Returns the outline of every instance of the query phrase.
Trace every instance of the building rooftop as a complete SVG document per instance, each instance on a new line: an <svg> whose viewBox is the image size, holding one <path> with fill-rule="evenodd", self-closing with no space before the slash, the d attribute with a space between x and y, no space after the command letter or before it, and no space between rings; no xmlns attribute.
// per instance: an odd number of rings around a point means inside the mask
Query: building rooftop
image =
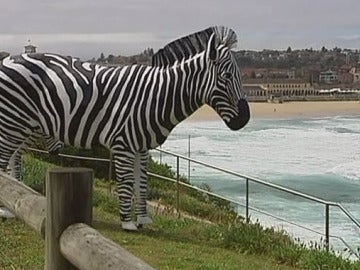
<svg viewBox="0 0 360 270"><path fill-rule="evenodd" d="M309 83L305 80L301 79L296 79L278 78L261 78L257 79L246 79L242 82L245 84L275 84L273 83L282 84L294 84L305 83Z"/></svg>
<svg viewBox="0 0 360 270"><path fill-rule="evenodd" d="M25 53L35 53L36 51L36 49L37 47L31 44L30 41L31 40L28 40L28 44L24 46L25 49Z"/></svg>

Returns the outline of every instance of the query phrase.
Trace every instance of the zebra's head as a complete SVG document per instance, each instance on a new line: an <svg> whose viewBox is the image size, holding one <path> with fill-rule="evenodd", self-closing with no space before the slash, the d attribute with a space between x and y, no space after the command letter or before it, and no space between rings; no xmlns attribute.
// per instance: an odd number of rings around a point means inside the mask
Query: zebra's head
<svg viewBox="0 0 360 270"><path fill-rule="evenodd" d="M206 50L206 61L212 66L211 70L213 77L213 86L206 99L206 103L214 109L223 120L228 127L232 130L238 130L244 127L248 122L250 118L250 112L248 103L246 99L241 80L240 72L234 56L231 50L232 46L236 43L236 35L231 29L221 28L220 33L213 33L209 38Z"/></svg>
<svg viewBox="0 0 360 270"><path fill-rule="evenodd" d="M199 87L202 89L196 89L198 101L196 100L197 105L202 105L204 102L211 106L220 116L231 130L238 130L245 126L249 120L250 116L250 110L242 87L239 69L231 50L237 44L237 38L235 32L228 28L220 26L214 26L178 39L168 44L154 55L152 59L152 66L161 67L168 67L190 58L201 55L204 62L203 66L206 70L209 76L201 76L206 79L205 87Z"/></svg>

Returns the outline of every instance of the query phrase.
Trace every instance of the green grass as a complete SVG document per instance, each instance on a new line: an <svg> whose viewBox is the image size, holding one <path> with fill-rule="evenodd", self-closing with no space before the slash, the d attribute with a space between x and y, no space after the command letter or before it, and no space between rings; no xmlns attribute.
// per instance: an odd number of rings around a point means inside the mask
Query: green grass
<svg viewBox="0 0 360 270"><path fill-rule="evenodd" d="M121 230L118 221L118 217L112 214L106 213L97 207L94 212L94 227L107 237L113 240L157 269L295 269L290 267L277 264L265 256L242 254L235 250L229 250L220 246L213 243L205 241L205 239L199 239L192 234L203 230L206 232L210 228L203 228L203 224L197 222L186 220L175 220L171 217L161 216L156 216L154 225L143 229L136 233L129 233ZM4 222L0 222L0 229L1 233L0 240L0 269L42 269L44 262L44 241L27 226L20 221L12 219Z"/></svg>
<svg viewBox="0 0 360 270"><path fill-rule="evenodd" d="M156 214L154 218L154 224L142 229L136 233L123 232L120 228L118 215L113 213L112 202L104 204L100 203L94 210L94 227L107 237L116 242L157 269L345 269L360 269L359 267L353 266L349 263L333 261L335 257L325 253L319 254L304 250L300 247L295 249L282 234L263 229L258 225L229 226L205 224L197 221L185 219L177 219L171 216ZM43 240L28 227L18 220L8 220L0 223L0 229L1 235L0 240L0 269L43 269L44 257L44 247Z"/></svg>
<svg viewBox="0 0 360 270"><path fill-rule="evenodd" d="M102 221L95 220L94 225L100 231L107 237L122 245L134 254L136 254L155 268L158 269L293 269L293 268L279 265L270 259L263 256L253 255L245 255L235 250L231 250L221 247L217 237L212 240L210 238L213 225L205 225L196 221L186 220L177 220L172 217L160 216L155 216L154 221L154 225L146 227L138 233L127 233L118 229L118 219L111 215L103 212L96 208L95 213L96 218ZM197 237L199 232L204 235Z"/></svg>
<svg viewBox="0 0 360 270"><path fill-rule="evenodd" d="M201 193L194 192L183 189L181 196L181 206L183 211L205 218L209 217L214 223L210 224L188 219L179 219L160 211L153 211L154 223L136 233L125 232L120 229L118 211L118 200L111 195L108 182L96 180L93 197L94 211L94 227L106 236L119 244L157 269L326 269L334 269L355 270L360 269L360 263L354 263L337 256L332 252L326 252L321 244L314 245L312 249L308 249L304 245L295 243L289 236L282 232L264 228L259 224L247 224L233 218L234 213L230 206L221 202L204 197ZM44 247L43 240L28 227L18 220L8 220L0 223L0 269L42 269L44 262ZM33 186L41 191L43 187L43 181L47 167L53 166L27 156L26 161L25 180L27 184ZM163 185L155 180L152 187L153 196L167 204L167 208L172 210L174 206L174 194L173 187L168 184ZM168 173L168 168L164 169Z"/></svg>
<svg viewBox="0 0 360 270"><path fill-rule="evenodd" d="M104 235L119 244L157 269L345 269L360 269L358 265L335 261L333 256L323 252L321 257L317 252L298 251L294 265L290 265L289 256L293 250L286 246L276 247L264 243L256 245L238 241L244 237L239 238L237 229L222 226L206 224L196 221L185 219L178 219L165 215L154 215L154 224L142 229L136 233L125 232L120 229L118 216L107 212L101 207L95 207L93 226ZM44 247L43 240L27 226L17 219L0 222L1 235L0 240L0 269L42 269L44 262ZM243 229L249 238L261 232L260 226L256 226L256 229ZM285 261L281 261L280 250L286 255ZM271 248L278 251L272 254Z"/></svg>
<svg viewBox="0 0 360 270"><path fill-rule="evenodd" d="M43 269L44 261L44 242L39 235L32 230L29 226L18 220L14 219L3 221L0 220L0 269L22 269L26 270L39 269Z"/></svg>

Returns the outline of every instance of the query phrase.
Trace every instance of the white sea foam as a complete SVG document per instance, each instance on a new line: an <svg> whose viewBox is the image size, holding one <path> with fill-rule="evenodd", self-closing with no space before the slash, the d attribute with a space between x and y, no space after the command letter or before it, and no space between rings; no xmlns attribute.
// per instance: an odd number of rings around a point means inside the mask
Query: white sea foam
<svg viewBox="0 0 360 270"><path fill-rule="evenodd" d="M350 180L355 183L360 185L360 155L358 160L340 164L328 170L328 173L330 173L335 175L342 176L347 179Z"/></svg>
<svg viewBox="0 0 360 270"><path fill-rule="evenodd" d="M341 127L349 132L337 132L330 118L313 120L281 121L270 120L254 121L242 131L232 132L222 126L222 122L208 122L203 126L199 123L187 123L178 127L164 146L165 148L185 154L188 152L188 136L190 135L192 157L231 169L235 169L258 176L265 176L273 171L275 173L290 173L301 175L326 173L331 168L336 166L340 162L349 162L355 156L360 156L360 123L354 125L354 120L350 121L351 127ZM230 154L232 162L228 162Z"/></svg>
<svg viewBox="0 0 360 270"><path fill-rule="evenodd" d="M242 130L237 132L229 131L221 121L207 122L184 122L177 127L162 148L187 156L190 134L190 150L192 158L234 171L266 180L283 185L293 187L300 191L327 199L342 203L351 209L355 217L360 218L359 198L360 188L360 120L353 117L328 117L324 118L276 120L253 120ZM315 211L314 205L267 190L261 189L257 186L252 186L251 193L251 202L271 213L308 225L322 232L324 224L323 205L317 205L319 209ZM197 184L208 181L214 191L233 198L239 197L244 200L244 185L240 179L196 165L191 164L191 179ZM343 235L352 243L355 238L352 230L347 230L349 223L344 215L331 215L331 233L337 235ZM305 239L313 239L314 235L296 227L277 223L273 220L253 213L254 217L259 217L263 223L268 223L274 226L283 226L296 236L301 236ZM188 175L188 162L180 162L181 174ZM164 161L168 161L174 166L174 158L168 157Z"/></svg>

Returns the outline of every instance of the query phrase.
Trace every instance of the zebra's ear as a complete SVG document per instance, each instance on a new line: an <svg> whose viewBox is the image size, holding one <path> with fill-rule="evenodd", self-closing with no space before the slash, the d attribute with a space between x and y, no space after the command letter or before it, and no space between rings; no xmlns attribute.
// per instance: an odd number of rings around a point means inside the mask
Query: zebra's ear
<svg viewBox="0 0 360 270"><path fill-rule="evenodd" d="M210 38L207 45L207 50L206 54L207 58L208 59L212 61L216 61L218 57L217 44L217 42L216 37L214 32L210 37Z"/></svg>

